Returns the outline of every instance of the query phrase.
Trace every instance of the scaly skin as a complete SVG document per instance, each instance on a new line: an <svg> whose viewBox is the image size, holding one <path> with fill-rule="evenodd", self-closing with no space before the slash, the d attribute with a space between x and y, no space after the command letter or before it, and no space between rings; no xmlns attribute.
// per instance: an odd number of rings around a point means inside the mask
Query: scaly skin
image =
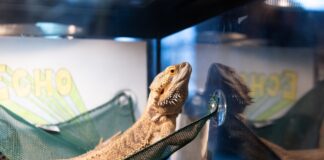
<svg viewBox="0 0 324 160"><path fill-rule="evenodd" d="M150 86L151 91L149 97L146 109L144 113L134 125L123 133L118 134L111 139L98 145L95 149L88 152L80 156L70 159L73 160L118 160L126 158L138 151L148 146L165 137L174 131L176 126L176 118L181 111L183 105L188 93L188 84L191 72L191 66L186 62L166 68L164 71L157 75Z"/></svg>

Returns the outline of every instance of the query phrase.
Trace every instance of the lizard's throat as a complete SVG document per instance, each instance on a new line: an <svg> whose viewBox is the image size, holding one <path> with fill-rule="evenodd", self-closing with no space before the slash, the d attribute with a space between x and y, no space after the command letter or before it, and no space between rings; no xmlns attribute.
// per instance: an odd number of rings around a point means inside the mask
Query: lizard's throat
<svg viewBox="0 0 324 160"><path fill-rule="evenodd" d="M159 100L157 101L157 105L161 107L166 106L173 106L178 104L182 102L181 101L183 97L180 93L179 91L175 91L171 92L171 94L168 94L170 95L164 98L161 94ZM162 93L165 94L167 93Z"/></svg>
<svg viewBox="0 0 324 160"><path fill-rule="evenodd" d="M150 106L149 111L150 112L148 112L152 120L154 121L158 120L161 116L168 116L177 117L178 114L181 113L182 109L182 104L184 100L183 98L185 98L185 95L182 95L177 89L176 91L170 92L169 96L163 99L161 97L156 101L155 102L153 106Z"/></svg>

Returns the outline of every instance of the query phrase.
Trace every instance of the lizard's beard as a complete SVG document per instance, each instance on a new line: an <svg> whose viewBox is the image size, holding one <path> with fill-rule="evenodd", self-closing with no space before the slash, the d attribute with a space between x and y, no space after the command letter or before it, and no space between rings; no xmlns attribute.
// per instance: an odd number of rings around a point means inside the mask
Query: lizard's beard
<svg viewBox="0 0 324 160"><path fill-rule="evenodd" d="M171 94L169 94L169 96L163 99L160 99L158 103L156 104L159 106L163 106L176 105L180 103L181 103L183 97L178 90L171 92Z"/></svg>
<svg viewBox="0 0 324 160"><path fill-rule="evenodd" d="M163 107L173 106L177 106L182 103L187 96L188 88L188 79L181 79L164 87L165 88L160 91L160 97L158 102L157 105Z"/></svg>

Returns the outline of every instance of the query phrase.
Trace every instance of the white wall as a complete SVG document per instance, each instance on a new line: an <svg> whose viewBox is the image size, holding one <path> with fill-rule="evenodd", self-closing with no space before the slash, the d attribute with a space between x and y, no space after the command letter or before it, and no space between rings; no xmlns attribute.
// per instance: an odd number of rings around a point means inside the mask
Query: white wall
<svg viewBox="0 0 324 160"><path fill-rule="evenodd" d="M122 89L129 89L135 92L138 99L138 105L141 107L137 114L142 111L145 105L147 96L147 73L146 44L143 42L117 42L109 40L61 40L30 38L16 38L2 37L0 40L0 64L5 64L14 71L20 68L27 71L32 78L35 76L33 71L38 69L42 72L48 69L52 70L54 77L58 70L64 68L71 74L75 85L85 106L89 109L91 109L104 103L111 99L116 93ZM14 91L10 91L10 100L32 110L37 110L37 105L21 104L24 101L18 102L18 100L26 98L17 96ZM46 119L52 123L57 120L53 119ZM6 84L2 83L0 87L5 87Z"/></svg>

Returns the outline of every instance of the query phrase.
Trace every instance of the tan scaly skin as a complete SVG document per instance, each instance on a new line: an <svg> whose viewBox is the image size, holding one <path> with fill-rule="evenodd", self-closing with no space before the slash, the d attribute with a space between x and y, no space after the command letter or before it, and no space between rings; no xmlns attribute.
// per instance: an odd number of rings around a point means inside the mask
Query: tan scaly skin
<svg viewBox="0 0 324 160"><path fill-rule="evenodd" d="M80 156L70 159L73 160L118 160L126 158L138 151L154 143L172 133L176 127L176 118L181 111L188 93L188 84L191 73L191 67L189 63L182 63L166 68L164 71L157 75L150 86L150 93L145 111L136 123L130 128L124 132L117 135L105 142L101 143L93 150Z"/></svg>

